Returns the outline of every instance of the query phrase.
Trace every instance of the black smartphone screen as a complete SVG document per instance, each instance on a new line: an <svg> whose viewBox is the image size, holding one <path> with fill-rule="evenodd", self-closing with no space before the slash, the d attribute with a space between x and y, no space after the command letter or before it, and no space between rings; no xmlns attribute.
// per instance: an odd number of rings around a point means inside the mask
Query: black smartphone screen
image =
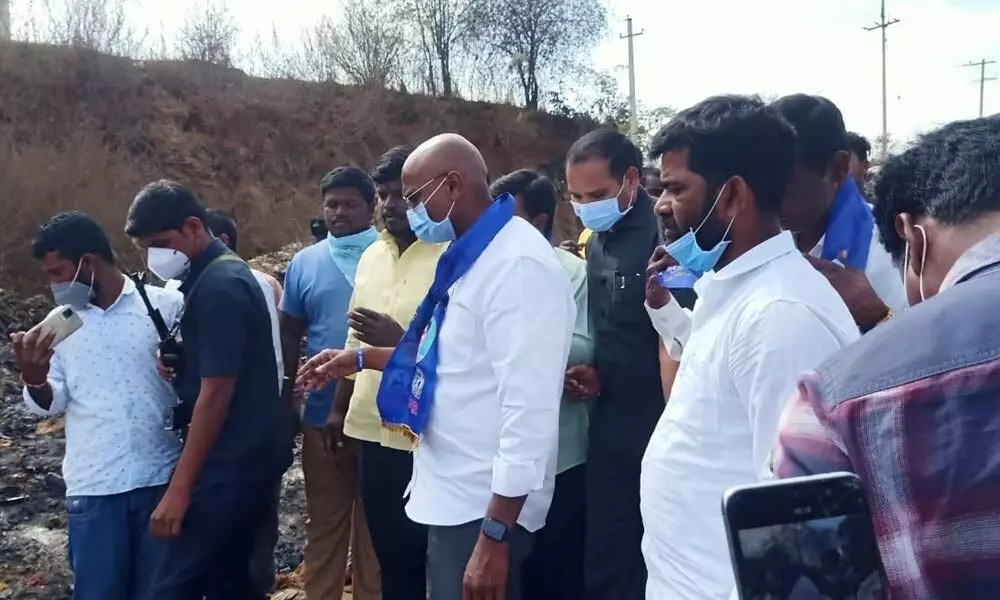
<svg viewBox="0 0 1000 600"><path fill-rule="evenodd" d="M885 587L881 564L867 503L856 477L848 474L777 482L743 488L727 496L725 508L731 546L740 594L742 600L883 600Z"/></svg>

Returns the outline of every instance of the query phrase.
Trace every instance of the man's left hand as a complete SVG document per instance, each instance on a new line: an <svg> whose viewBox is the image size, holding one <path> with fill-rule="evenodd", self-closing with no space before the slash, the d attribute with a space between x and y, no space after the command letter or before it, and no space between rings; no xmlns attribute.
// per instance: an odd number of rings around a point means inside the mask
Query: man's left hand
<svg viewBox="0 0 1000 600"><path fill-rule="evenodd" d="M405 333L401 325L388 315L367 309L362 307L358 307L348 315L348 325L355 330L358 340L373 347L395 347Z"/></svg>
<svg viewBox="0 0 1000 600"><path fill-rule="evenodd" d="M180 536L182 524L190 503L190 496L189 492L168 487L164 495L150 518L150 532L152 536L161 539L167 539Z"/></svg>
<svg viewBox="0 0 1000 600"><path fill-rule="evenodd" d="M840 265L828 260L805 255L807 259L819 272L825 276L844 301L859 328L863 331L867 331L875 327L889 313L889 307L878 297L864 271Z"/></svg>
<svg viewBox="0 0 1000 600"><path fill-rule="evenodd" d="M467 565L463 580L463 600L506 600L509 571L509 548L507 544L494 541L481 535L474 549Z"/></svg>

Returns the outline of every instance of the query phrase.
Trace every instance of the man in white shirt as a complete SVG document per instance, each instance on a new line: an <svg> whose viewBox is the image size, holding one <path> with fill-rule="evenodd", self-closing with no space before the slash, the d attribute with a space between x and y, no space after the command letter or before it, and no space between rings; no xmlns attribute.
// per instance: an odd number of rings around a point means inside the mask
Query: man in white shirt
<svg viewBox="0 0 1000 600"><path fill-rule="evenodd" d="M178 399L169 385L159 378L156 367L157 333L133 282L118 271L108 237L96 222L81 212L57 214L41 228L32 250L49 280L56 305L72 305L84 326L52 349L50 339L39 339L35 333L13 335L15 358L23 380L25 405L31 413L48 417L65 411L66 452L62 470L67 488L69 555L75 579L75 600L128 600L144 598L158 554L158 545L149 534L149 520L162 495L180 451L179 438L164 427ZM179 293L148 287L148 297L167 323L173 323L184 300Z"/></svg>
<svg viewBox="0 0 1000 600"><path fill-rule="evenodd" d="M327 350L308 362L299 377L309 388L368 367L384 371L377 402L385 425L418 441L406 514L415 521L429 526L429 569L432 600L460 600L467 597L521 599L521 566L531 546L531 533L543 527L553 493L561 395L576 309L568 277L546 240L528 222L514 216L514 199L507 195L493 202L489 191L486 166L478 149L457 134L443 134L424 143L410 155L401 174L411 227L418 238L433 244L454 240L440 259L434 284L396 349L365 347L354 352Z"/></svg>
<svg viewBox="0 0 1000 600"><path fill-rule="evenodd" d="M649 573L646 591L647 599L727 599L734 586L719 503L726 488L768 478L768 457L775 440L780 414L798 375L859 336L849 312L834 290L796 249L791 233L782 231L777 214L793 167L795 134L782 118L758 98L720 95L679 113L653 138L651 156L660 159L664 196L680 229L688 232L667 247L673 262L701 276L695 285L698 299L690 316L654 279L669 259L658 260L650 268L646 306L673 359L681 362L668 404L647 447L642 466L641 505L644 527L643 552Z"/></svg>
<svg viewBox="0 0 1000 600"><path fill-rule="evenodd" d="M782 207L782 224L793 232L799 250L810 255L811 261L831 282L844 299L862 332L868 331L906 308L905 294L899 273L889 254L880 243L871 209L851 174L851 155L848 135L841 112L832 102L823 97L795 94L778 99L772 106L796 129L796 162Z"/></svg>

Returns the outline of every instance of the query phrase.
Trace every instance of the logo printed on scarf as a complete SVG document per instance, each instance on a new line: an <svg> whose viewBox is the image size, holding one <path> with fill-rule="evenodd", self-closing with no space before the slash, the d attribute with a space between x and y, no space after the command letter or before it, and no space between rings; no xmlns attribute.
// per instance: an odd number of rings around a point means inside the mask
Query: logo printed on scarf
<svg viewBox="0 0 1000 600"><path fill-rule="evenodd" d="M424 377L421 369L417 367L414 374L411 385L411 395L414 400L419 400L422 394L424 385ZM409 408L413 409L412 404Z"/></svg>
<svg viewBox="0 0 1000 600"><path fill-rule="evenodd" d="M436 338L437 332L437 320L432 317L420 339L416 356L416 361L422 361L430 350Z"/></svg>

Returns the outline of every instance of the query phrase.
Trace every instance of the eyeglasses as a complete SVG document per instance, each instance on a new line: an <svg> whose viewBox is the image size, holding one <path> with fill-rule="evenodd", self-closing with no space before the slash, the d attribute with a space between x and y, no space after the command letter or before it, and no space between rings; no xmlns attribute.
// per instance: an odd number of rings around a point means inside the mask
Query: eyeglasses
<svg viewBox="0 0 1000 600"><path fill-rule="evenodd" d="M418 194L439 178L446 177L454 171L449 170L433 177L424 184L408 194L403 194L403 199L410 208L414 208L420 204L417 198Z"/></svg>

